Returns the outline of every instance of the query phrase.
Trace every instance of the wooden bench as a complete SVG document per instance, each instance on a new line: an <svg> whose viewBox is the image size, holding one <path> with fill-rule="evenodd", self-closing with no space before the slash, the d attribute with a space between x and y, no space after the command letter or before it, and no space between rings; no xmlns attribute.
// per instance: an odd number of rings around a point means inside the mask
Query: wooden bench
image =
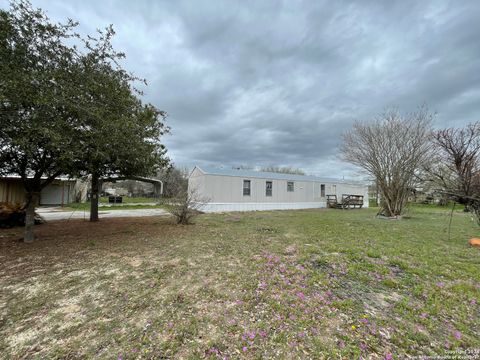
<svg viewBox="0 0 480 360"><path fill-rule="evenodd" d="M360 210L363 206L363 202L364 197L363 195L343 194L342 195L342 207L343 209L360 208Z"/></svg>
<svg viewBox="0 0 480 360"><path fill-rule="evenodd" d="M327 207L331 208L344 209L354 209L358 208L360 209L363 207L364 197L363 195L342 194L342 201L338 202L336 195L327 195Z"/></svg>

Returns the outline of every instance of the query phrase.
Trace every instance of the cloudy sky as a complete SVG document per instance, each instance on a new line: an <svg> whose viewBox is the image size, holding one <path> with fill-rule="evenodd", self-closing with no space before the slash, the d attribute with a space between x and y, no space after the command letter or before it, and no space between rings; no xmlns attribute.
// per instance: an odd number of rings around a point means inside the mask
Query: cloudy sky
<svg viewBox="0 0 480 360"><path fill-rule="evenodd" d="M475 1L306 1L231 1L227 0L153 1L94 1L34 0L33 4L44 9L53 20L63 20L69 17L80 22L79 32L92 34L96 29L113 24L117 32L114 46L128 54L123 66L149 81L145 100L168 112L172 135L165 139L171 159L179 166L202 164L230 166L243 165L286 165L302 168L311 174L339 177L351 177L358 173L355 168L340 161L336 155L341 133L350 127L354 120L367 120L387 107L394 106L409 112L424 103L437 113L435 126L460 126L480 119L480 1ZM8 6L6 0L0 0L2 7Z"/></svg>

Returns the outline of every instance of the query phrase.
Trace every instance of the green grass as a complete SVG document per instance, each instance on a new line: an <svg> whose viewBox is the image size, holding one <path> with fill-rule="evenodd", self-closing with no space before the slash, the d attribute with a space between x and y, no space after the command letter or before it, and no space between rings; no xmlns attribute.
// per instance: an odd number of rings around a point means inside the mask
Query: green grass
<svg viewBox="0 0 480 360"><path fill-rule="evenodd" d="M138 209L148 209L161 208L165 208L165 205L160 204L156 205L139 204L131 203L129 204L128 202L124 204L116 204L108 205L108 203L99 203L99 211L123 210ZM83 203L71 203L64 207L63 208L64 211L71 211L75 210L86 211L90 211L90 202Z"/></svg>
<svg viewBox="0 0 480 360"><path fill-rule="evenodd" d="M39 242L28 246L7 240L21 235L21 230L0 230L0 240L9 243L2 255L0 282L0 352L7 358L92 358L161 358L208 359L357 358L401 358L407 355L434 356L480 348L480 250L469 247L466 242L480 230L471 217L460 210L454 213L450 240L448 236L449 208L414 206L409 209L408 217L401 220L380 220L375 218L376 209L360 210L309 210L201 215L193 226L176 226L169 218L106 219L94 224L77 221L52 223L38 227Z"/></svg>
<svg viewBox="0 0 480 360"><path fill-rule="evenodd" d="M154 203L158 202L158 199L156 198L140 197L129 197L123 196L122 198L122 202L125 203ZM100 203L108 203L108 197L100 197L99 199Z"/></svg>

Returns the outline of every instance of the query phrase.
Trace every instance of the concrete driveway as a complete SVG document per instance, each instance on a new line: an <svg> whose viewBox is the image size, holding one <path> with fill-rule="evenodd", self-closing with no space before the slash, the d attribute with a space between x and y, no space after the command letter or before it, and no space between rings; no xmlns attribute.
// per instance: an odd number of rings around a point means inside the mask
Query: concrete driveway
<svg viewBox="0 0 480 360"><path fill-rule="evenodd" d="M85 219L89 219L90 212L82 210L66 211L59 207L43 207L37 208L36 212L48 221L49 220ZM165 210L158 208L153 209L137 209L115 210L99 210L99 218L116 217L137 217L160 216L168 216L169 214Z"/></svg>

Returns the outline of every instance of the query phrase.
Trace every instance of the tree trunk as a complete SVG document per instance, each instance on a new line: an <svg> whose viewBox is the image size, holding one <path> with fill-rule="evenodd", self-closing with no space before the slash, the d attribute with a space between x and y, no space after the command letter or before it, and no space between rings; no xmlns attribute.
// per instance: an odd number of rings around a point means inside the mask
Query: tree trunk
<svg viewBox="0 0 480 360"><path fill-rule="evenodd" d="M24 242L29 243L33 242L35 238L34 232L35 218L35 209L38 203L39 197L39 192L32 192L27 195L27 200L25 220L25 225Z"/></svg>
<svg viewBox="0 0 480 360"><path fill-rule="evenodd" d="M98 204L99 198L98 199L99 190L99 178L98 174L92 174L91 187L91 197L90 202L91 200L90 215L90 220L91 222L95 222L99 220L98 213Z"/></svg>

